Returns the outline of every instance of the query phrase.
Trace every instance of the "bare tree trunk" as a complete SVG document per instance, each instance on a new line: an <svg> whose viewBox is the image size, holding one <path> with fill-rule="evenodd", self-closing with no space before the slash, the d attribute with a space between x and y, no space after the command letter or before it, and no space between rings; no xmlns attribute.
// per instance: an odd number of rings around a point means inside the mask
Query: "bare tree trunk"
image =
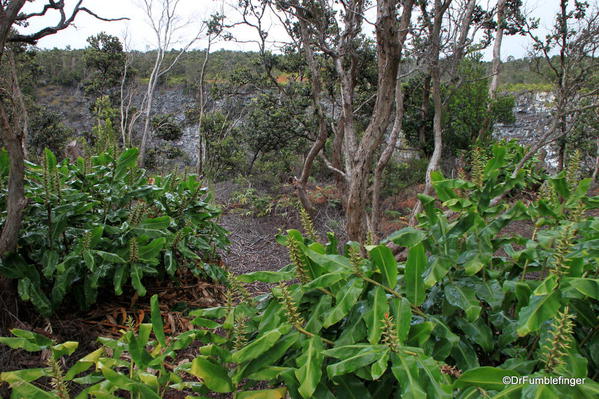
<svg viewBox="0 0 599 399"><path fill-rule="evenodd" d="M491 72L491 81L489 87L489 98L493 100L496 96L497 89L499 84L499 77L501 65L501 49L504 32L503 24L504 24L506 0L498 0L497 5L497 29L494 42L492 55L493 53Z"/></svg>
<svg viewBox="0 0 599 399"><path fill-rule="evenodd" d="M390 159L396 148L402 129L404 110L404 94L401 85L401 81L396 81L395 98L396 107L394 124L387 144L376 166L374 173L374 177L372 187L372 198L370 224L370 232L375 242L378 241L378 229L380 221L380 192L382 184L382 179L384 170L388 164Z"/></svg>
<svg viewBox="0 0 599 399"><path fill-rule="evenodd" d="M424 78L422 94L422 100L420 113L421 115L421 124L418 130L419 136L419 142L424 154L424 149L426 145L426 126L425 122L428 120L430 107L429 104L430 103L431 79L430 74Z"/></svg>
<svg viewBox="0 0 599 399"><path fill-rule="evenodd" d="M310 72L310 76L312 88L312 102L315 108L318 122L318 135L316 140L312 145L303 164L302 170L299 178L294 178L294 185L299 199L302 205L309 213L314 214L316 210L307 195L306 187L311 171L314 160L324 147L328 134L326 116L322 107L322 83L319 65L311 45L311 40L309 30L305 19L299 17L300 36L301 34L303 51L307 61ZM305 11L297 9L302 13Z"/></svg>
<svg viewBox="0 0 599 399"><path fill-rule="evenodd" d="M499 77L501 66L501 49L504 32L503 24L504 24L506 0L498 0L497 5L497 28L495 36L492 55L491 78L488 94L490 100L487 108L487 112L476 140L479 141L483 140L491 127L491 108L496 97L496 94L499 83Z"/></svg>
<svg viewBox="0 0 599 399"><path fill-rule="evenodd" d="M154 32L156 38L157 50L156 59L150 77L147 88L145 99L146 100L144 114L145 118L144 125L140 147L139 166L144 166L150 130L151 116L155 91L158 83L159 78L167 73L176 65L180 58L189 48L194 43L198 40L205 27L205 23L202 24L196 35L183 47L179 51L173 60L167 67L163 68L163 64L166 52L175 41L174 35L182 26L177 23L177 8L179 4L179 0L160 0L161 7L159 13L155 13L152 0L143 0L143 10L150 21L151 28Z"/></svg>
<svg viewBox="0 0 599 399"><path fill-rule="evenodd" d="M429 24L431 48L431 52L430 73L432 85L432 92L434 112L433 126L434 142L434 150L429 162L426 173L424 194L429 196L432 192L432 183L431 176L432 172L439 169L442 152L443 141L442 132L443 131L442 122L443 105L441 95L441 75L440 66L441 32L443 15L449 4L442 4L440 0L435 0L434 19L432 25ZM412 212L410 220L411 225L415 224L417 214L422 210L422 204L420 200Z"/></svg>
<svg viewBox="0 0 599 399"><path fill-rule="evenodd" d="M15 250L18 240L18 236L22 221L23 211L26 205L26 200L24 194L24 156L22 136L14 130L9 119L8 113L5 108L5 101L0 91L0 122L3 140L8 152L10 165L8 182L7 215L0 236L0 256L4 256ZM0 62L1 62L8 36L15 20L27 0L14 0L0 6Z"/></svg>
<svg viewBox="0 0 599 399"><path fill-rule="evenodd" d="M594 169L592 175L592 181L596 181L599 173L599 136L596 140L596 146L597 148L596 153L595 164Z"/></svg>
<svg viewBox="0 0 599 399"><path fill-rule="evenodd" d="M24 155L22 141L23 136L12 127L4 103L0 98L0 121L2 128L2 138L9 154L9 163L10 165L8 183L7 214L0 238L0 254L4 255L15 250L18 240L22 220L23 212L27 202L24 193Z"/></svg>
<svg viewBox="0 0 599 399"><path fill-rule="evenodd" d="M368 180L371 170L371 163L376 149L380 146L386 130L393 105L399 62L403 47L403 35L407 33L410 22L413 2L409 0L405 2L401 18L400 26L397 26L396 17L396 3L390 0L382 0L377 3L377 20L376 29L378 64L378 73L377 94L372 118L363 135L353 161L349 181L347 196L346 223L346 228L349 238L354 241L363 242L365 237L366 201L368 190Z"/></svg>
<svg viewBox="0 0 599 399"><path fill-rule="evenodd" d="M157 55L150 77L145 96L146 100L144 114L144 127L142 133L142 138L140 146L139 161L139 165L144 168L145 162L146 152L151 120L151 115L153 104L153 99L159 75L159 71L164 58L164 51L159 48Z"/></svg>
<svg viewBox="0 0 599 399"><path fill-rule="evenodd" d="M22 132L21 143L25 160L28 157L27 146L29 123L29 116L28 112L20 86L17 74L17 68L13 52L9 49L7 52L7 58L9 62L12 82L12 96L17 100L19 109L18 116L19 123L18 123L20 131Z"/></svg>
<svg viewBox="0 0 599 399"><path fill-rule="evenodd" d="M207 64L209 59L212 40L209 38L207 47L205 51L205 56L201 68L199 82L199 113L197 129L198 137L198 143L197 147L198 151L198 158L196 166L196 171L199 176L202 172L205 164L207 147L204 139L202 135L202 126L205 110L206 102L204 98L205 93L205 73Z"/></svg>

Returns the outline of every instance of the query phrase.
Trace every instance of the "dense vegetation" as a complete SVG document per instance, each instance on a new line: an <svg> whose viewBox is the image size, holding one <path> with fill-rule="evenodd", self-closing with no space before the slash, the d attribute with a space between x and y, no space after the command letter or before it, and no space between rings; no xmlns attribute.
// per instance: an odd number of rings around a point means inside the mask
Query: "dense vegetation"
<svg viewBox="0 0 599 399"><path fill-rule="evenodd" d="M1 0L0 13L0 394L16 399L154 398L319 399L350 398L595 398L599 396L599 199L596 182L599 171L599 10L582 1L560 0L553 25L543 28L521 1L383 0L370 1L240 0L193 24L199 33L186 39L178 1L144 1L141 10L156 41L147 52L130 51L120 38L101 32L88 38L86 49L39 49L36 42L73 24L78 13L110 21L78 2L71 8L55 0ZM531 45L529 58L501 60L503 36L524 35ZM215 50L220 40L256 44L254 52ZM61 15L56 25L36 31L30 22L53 13ZM27 11L26 2L42 7L40 12Z"/></svg>
<svg viewBox="0 0 599 399"><path fill-rule="evenodd" d="M227 243L226 232L213 221L219 214L219 210L210 204L210 196L193 175L182 177L174 175L150 177L136 166L138 149L129 149L116 158L108 153L72 163L66 160L59 164L51 151L45 150L41 165L29 164L27 194L30 204L23 220L25 234L20 237L19 250L4 259L0 268L1 273L18 281L18 291L22 300L31 301L39 313L48 317L61 306L64 300L85 309L96 303L98 293L111 287L117 295L122 295L124 286L131 284L140 297L147 293L142 281L150 276L158 278L174 278L184 268L218 281L224 279L223 270L206 262L215 259L215 250L224 248ZM4 152L0 160L1 179L6 180L8 170L7 157ZM6 190L0 195L0 203L6 204Z"/></svg>
<svg viewBox="0 0 599 399"><path fill-rule="evenodd" d="M341 254L334 234L324 243L319 242L309 222L304 225L305 235L294 229L276 239L288 248L291 264L277 272L256 272L230 278L224 306L193 311L195 330L166 338L156 296L152 301L151 322L125 332L119 340L101 338L101 347L78 361L63 373L58 360L76 350L76 342L56 343L41 335L13 329L14 338L0 338L1 343L30 351L51 350L50 368L2 373L1 378L12 386L16 395L55 398L68 397L69 381L85 388L77 398L114 394L123 389L134 397L159 398L172 390L190 390L198 394L235 392L235 398L276 398L391 397L414 398L549 397L562 395L593 399L599 391L599 385L589 379L598 374L596 315L599 303L597 271L599 220L586 212L599 207L599 197L587 197L590 179L579 181L564 173L546 181L550 194L526 206L520 201L495 206L491 202L495 196L519 191L530 185L534 162L514 178L509 176L514 163L523 155L518 146L495 145L490 159L472 180L447 179L437 172L434 185L438 200L424 196L425 208L418 228L403 228L385 239L407 249L407 261L398 264L386 244L367 245L364 253L357 242L344 244ZM563 385L533 385L523 381L507 385L505 377L569 377ZM517 220L531 220L535 229L532 237L501 233L505 227ZM254 281L277 283L270 294L252 299L243 284ZM202 346L193 360L171 365L178 353L198 341ZM31 383L43 377L52 378L56 393L44 393ZM585 378L585 384L574 384L575 378ZM449 218L443 209L453 211Z"/></svg>

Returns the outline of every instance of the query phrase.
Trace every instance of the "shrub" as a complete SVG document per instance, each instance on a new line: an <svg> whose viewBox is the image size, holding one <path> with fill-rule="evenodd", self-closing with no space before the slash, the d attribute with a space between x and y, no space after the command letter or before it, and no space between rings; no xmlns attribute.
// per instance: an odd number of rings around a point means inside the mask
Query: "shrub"
<svg viewBox="0 0 599 399"><path fill-rule="evenodd" d="M56 154L63 154L66 142L74 136L74 130L64 125L62 121L62 117L59 113L48 111L42 108L37 108L32 112L31 125L29 129L30 133L28 140L28 144L31 150L36 156L40 156L45 148L49 148Z"/></svg>
<svg viewBox="0 0 599 399"><path fill-rule="evenodd" d="M129 282L140 296L145 295L144 276L161 276L174 278L179 268L187 268L197 275L206 274L215 279L222 277L222 271L204 261L214 256L216 248L224 248L227 243L226 232L213 221L221 211L209 204L210 196L193 175L183 179L173 175L162 177L148 178L144 171L136 167L138 149L128 149L115 159L107 153L87 159L79 158L74 164L66 160L59 164L51 151L45 150L42 165L30 164L27 173L26 196L30 204L26 209L17 252L1 261L0 272L8 278L17 279L20 297L26 301L31 301L41 314L48 316L67 299L85 308L95 303L99 289L111 287L118 296ZM1 191L0 204L5 204L7 192ZM0 168L5 174L8 168L5 164ZM0 157L1 162L7 162L6 157Z"/></svg>
<svg viewBox="0 0 599 399"><path fill-rule="evenodd" d="M181 138L183 134L182 128L175 118L173 114L164 114L160 115L153 116L151 123L156 137L169 141L175 141Z"/></svg>
<svg viewBox="0 0 599 399"><path fill-rule="evenodd" d="M425 212L419 216L420 226L397 231L386 239L407 250L407 261L398 263L386 243L361 248L357 243L347 243L340 254L335 236L329 234L327 243L317 242L292 229L276 240L289 248L290 264L277 272L260 271L229 279L225 306L191 312L198 329L166 341L155 299L150 324L142 324L137 335L128 331L119 341L100 339L110 349L92 353L72 367L87 374L76 380L90 390L143 392L141 381L152 381L143 397L158 397L168 389L190 389L200 395L235 392L235 398L386 398L499 398L560 397L595 398L599 385L592 380L599 370L596 348L599 343L596 321L599 304L598 260L599 221L585 212L599 206L599 197L587 197L590 178L570 187L563 174L549 180L556 193L555 200L495 205L492 200L522 183L524 172L513 178L501 171L509 167L506 148L498 146L482 172L482 185L459 179L446 179L438 172L432 175L437 198L421 195ZM203 344L195 358L164 373L166 359L194 339ZM1 375L16 391L30 388L27 384L49 371L13 371ZM52 345L45 339L16 330L16 338L2 338L1 342L30 350ZM581 385L546 385L517 381L519 376L550 378L585 379ZM259 281L278 284L269 295L252 298L242 284ZM503 231L506 226L523 219L535 226L531 238ZM77 373L71 369L65 374L65 380Z"/></svg>

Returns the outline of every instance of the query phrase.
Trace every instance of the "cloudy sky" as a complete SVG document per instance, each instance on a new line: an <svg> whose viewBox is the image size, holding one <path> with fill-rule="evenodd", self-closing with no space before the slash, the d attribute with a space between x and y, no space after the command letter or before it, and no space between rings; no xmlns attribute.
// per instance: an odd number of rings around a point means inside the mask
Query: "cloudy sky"
<svg viewBox="0 0 599 399"><path fill-rule="evenodd" d="M127 33L130 48L141 50L152 49L154 40L153 33L148 24L148 19L140 6L144 0L85 0L84 4L99 15L110 18L123 17L129 17L129 21L109 22L99 21L84 13L78 15L75 25L58 34L47 37L39 41L38 46L44 48L64 48L68 45L72 48L84 48L86 44L86 38L94 34L104 31L122 38ZM181 37L190 37L195 34L200 25L198 21L204 20L212 13L223 8L223 0L187 0L180 0L178 12L185 27L180 30ZM530 15L541 19L541 27L549 27L556 12L559 0L525 0L526 8ZM502 52L503 59L510 55L518 58L526 55L530 43L523 37L505 37ZM26 30L32 30L55 23L57 15L49 15L45 17L36 18ZM222 42L215 47L236 50L255 50L255 45L248 43ZM44 2L40 1L35 1L27 5L26 11L37 11ZM235 12L232 8L225 5L225 16L235 19ZM247 38L251 34L248 30L235 32L236 37ZM173 46L181 47L185 44L183 38ZM65 0L71 7L77 2L74 0ZM206 43L198 42L195 47L203 48ZM275 36L285 35L283 31L278 33L275 29ZM235 0L224 0L229 3L235 3ZM161 0L152 0L157 4Z"/></svg>

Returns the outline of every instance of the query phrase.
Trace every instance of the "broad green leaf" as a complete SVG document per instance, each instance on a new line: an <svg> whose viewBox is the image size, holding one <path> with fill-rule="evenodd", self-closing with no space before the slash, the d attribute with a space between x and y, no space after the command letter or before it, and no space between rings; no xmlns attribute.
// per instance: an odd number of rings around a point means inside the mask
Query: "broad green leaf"
<svg viewBox="0 0 599 399"><path fill-rule="evenodd" d="M26 330L20 329L15 328L10 330L10 331L14 336L25 339L35 344L45 347L51 346L53 342L51 339L41 334Z"/></svg>
<svg viewBox="0 0 599 399"><path fill-rule="evenodd" d="M13 389L13 393L11 397L17 398L40 399L56 399L57 397L52 393L44 391L30 383L23 380L15 376L3 372L0 376L0 381L4 381L8 383L11 387Z"/></svg>
<svg viewBox="0 0 599 399"><path fill-rule="evenodd" d="M592 298L599 301L599 279L581 278L565 278L565 283L579 292L585 296Z"/></svg>
<svg viewBox="0 0 599 399"><path fill-rule="evenodd" d="M451 268L454 263L452 259L446 256L437 256L432 262L430 266L427 271L426 275L424 279L424 283L425 287L429 288L433 286L438 282L442 280L447 274Z"/></svg>
<svg viewBox="0 0 599 399"><path fill-rule="evenodd" d="M165 269L169 276L174 277L177 269L177 262L172 250L166 250L164 253L164 263Z"/></svg>
<svg viewBox="0 0 599 399"><path fill-rule="evenodd" d="M300 383L298 390L303 398L311 398L319 383L322 375L322 366L324 357L323 353L324 347L319 336L313 336L308 340L306 345L302 348L302 354L298 357L296 361L298 368L295 372L296 377Z"/></svg>
<svg viewBox="0 0 599 399"><path fill-rule="evenodd" d="M54 358L58 359L63 356L68 356L72 355L79 345L79 343L74 341L66 341L66 342L51 346L52 353Z"/></svg>
<svg viewBox="0 0 599 399"><path fill-rule="evenodd" d="M131 282L136 291L138 295L142 297L145 296L146 292L146 288L142 284L141 280L143 273L140 268L138 264L131 264L131 269L130 273L131 277Z"/></svg>
<svg viewBox="0 0 599 399"><path fill-rule="evenodd" d="M249 283L257 281L265 282L270 283L274 283L289 280L295 278L295 274L291 271L287 272L273 271L258 271L256 272L249 273L238 276L238 281Z"/></svg>
<svg viewBox="0 0 599 399"><path fill-rule="evenodd" d="M342 287L336 297L336 306L327 313L323 322L323 326L327 328L342 320L349 312L359 298L364 288L364 281L357 278L353 278L343 287Z"/></svg>
<svg viewBox="0 0 599 399"><path fill-rule="evenodd" d="M548 295L552 293L556 289L558 285L558 276L552 273L548 277L544 279L538 287L533 291L533 295L539 296L544 295Z"/></svg>
<svg viewBox="0 0 599 399"><path fill-rule="evenodd" d="M162 249L166 243L166 237L160 237L162 238L157 238L151 241L149 244L139 247L139 258L145 260L149 260L157 257Z"/></svg>
<svg viewBox="0 0 599 399"><path fill-rule="evenodd" d="M439 363L431 357L425 356L419 356L415 358L422 375L426 376L427 380L424 386L427 392L431 398L442 399L452 399L451 390L452 392L451 386L449 383L449 378L441 372Z"/></svg>
<svg viewBox="0 0 599 399"><path fill-rule="evenodd" d="M235 399L282 399L286 398L287 393L287 389L284 387L278 388L265 390L247 391L243 391L239 392L235 395Z"/></svg>
<svg viewBox="0 0 599 399"><path fill-rule="evenodd" d="M405 269L406 296L411 303L416 306L420 306L424 302L425 296L425 287L422 275L425 269L427 261L425 254L424 246L420 243L410 249L408 253L408 258Z"/></svg>
<svg viewBox="0 0 599 399"><path fill-rule="evenodd" d="M249 363L243 370L233 376L233 381L237 383L246 376L252 374L272 365L284 356L291 347L298 341L299 335L300 334L295 331L280 338L276 344L263 354L251 361Z"/></svg>
<svg viewBox="0 0 599 399"><path fill-rule="evenodd" d="M319 265L325 269L327 273L345 270L353 271L353 268L350 261L347 257L339 255L324 255L316 252L312 250L308 249L305 253L313 262Z"/></svg>
<svg viewBox="0 0 599 399"><path fill-rule="evenodd" d="M113 279L114 290L116 295L120 295L123 293L122 288L123 284L126 280L126 276L128 271L128 266L129 265L125 264L124 265L120 265L116 267Z"/></svg>
<svg viewBox="0 0 599 399"><path fill-rule="evenodd" d="M430 338L431 334L435 327L435 323L428 321L412 325L410 331L409 338L407 341L408 344L413 346L422 347Z"/></svg>
<svg viewBox="0 0 599 399"><path fill-rule="evenodd" d="M445 285L444 291L446 300L452 305L462 309L465 313L468 321L472 322L479 317L482 309L473 289L453 284Z"/></svg>
<svg viewBox="0 0 599 399"><path fill-rule="evenodd" d="M455 381L454 386L456 388L463 388L469 386L474 386L489 390L501 391L506 385L502 380L507 377L519 376L519 374L511 370L506 370L494 367L483 366L478 368L467 370Z"/></svg>
<svg viewBox="0 0 599 399"><path fill-rule="evenodd" d="M381 337L385 318L389 311L387 299L385 292L381 287L377 286L368 292L369 310L363 315L368 328L368 341L372 344L377 344Z"/></svg>
<svg viewBox="0 0 599 399"><path fill-rule="evenodd" d="M372 397L370 393L361 380L357 378L352 375L343 375L334 379L332 384L335 388L334 395L335 398L352 399L371 399Z"/></svg>
<svg viewBox="0 0 599 399"><path fill-rule="evenodd" d="M221 393L227 393L233 391L233 384L225 369L221 366L212 362L202 355L193 359L191 368L189 372L196 377L201 378L203 383L210 389L213 391Z"/></svg>
<svg viewBox="0 0 599 399"><path fill-rule="evenodd" d="M483 320L479 318L473 322L469 322L465 320L459 319L455 321L457 325L473 343L478 344L484 351L489 352L493 351L494 342L493 338L493 334L490 328Z"/></svg>
<svg viewBox="0 0 599 399"><path fill-rule="evenodd" d="M397 245L410 248L418 244L424 240L426 236L424 232L420 230L415 229L411 227L407 227L393 233L384 240L383 242L391 241Z"/></svg>
<svg viewBox="0 0 599 399"><path fill-rule="evenodd" d="M372 345L366 347L362 350L352 356L345 358L340 362L332 364L327 367L327 373L330 378L354 372L360 368L367 366L378 360L387 349L387 346L377 345Z"/></svg>
<svg viewBox="0 0 599 399"><path fill-rule="evenodd" d="M166 340L164 332L164 327L159 305L158 300L158 295L156 294L151 297L151 317L152 327L157 340L163 348L166 347Z"/></svg>
<svg viewBox="0 0 599 399"><path fill-rule="evenodd" d="M479 367L480 365L474 348L463 340L461 340L451 349L451 357L455 360L456 364L460 369L465 370L473 369Z"/></svg>
<svg viewBox="0 0 599 399"><path fill-rule="evenodd" d="M322 317L326 312L330 310L332 301L332 297L328 295L322 295L317 304L313 308L312 313L310 317L306 322L305 329L311 333L318 334L322 328Z"/></svg>
<svg viewBox="0 0 599 399"><path fill-rule="evenodd" d="M501 399L505 398L510 399L520 398L521 396L517 395L518 392L521 391L524 386L523 384L517 384L515 385L511 385L506 388L502 390L497 394L491 397L491 399Z"/></svg>
<svg viewBox="0 0 599 399"><path fill-rule="evenodd" d="M556 315L560 307L559 291L556 291L549 295L537 296L532 295L529 305L520 310L518 321L517 333L520 337L525 336L532 332L537 331L540 327L542 323Z"/></svg>
<svg viewBox="0 0 599 399"><path fill-rule="evenodd" d="M256 358L274 346L282 335L280 328L266 332L240 350L234 353L233 356L232 361L236 363L242 363Z"/></svg>
<svg viewBox="0 0 599 399"><path fill-rule="evenodd" d="M544 385L526 384L522 390L522 399L558 399L562 396L558 392L553 385Z"/></svg>
<svg viewBox="0 0 599 399"><path fill-rule="evenodd" d="M376 362L371 365L371 376L373 380L377 380L384 374L388 367L389 359L389 351L387 348Z"/></svg>
<svg viewBox="0 0 599 399"><path fill-rule="evenodd" d="M490 305L493 310L500 308L503 303L505 296L499 284L496 280L483 280L481 279L476 282L475 287L476 294L478 298Z"/></svg>
<svg viewBox="0 0 599 399"><path fill-rule="evenodd" d="M85 356L79 360L66 372L65 377L67 381L73 380L77 375L87 370L95 364L98 360L104 353L104 348L100 348Z"/></svg>
<svg viewBox="0 0 599 399"><path fill-rule="evenodd" d="M251 374L249 374L247 378L256 381L272 381L277 379L280 375L294 369L290 367L270 366Z"/></svg>
<svg viewBox="0 0 599 399"><path fill-rule="evenodd" d="M53 250L49 250L44 253L42 262L43 266L43 274L46 278L50 278L53 276L56 269L56 266L58 263L59 256L57 252Z"/></svg>
<svg viewBox="0 0 599 399"><path fill-rule="evenodd" d="M376 267L381 271L383 278L383 282L388 288L394 289L397 283L398 271L397 263L391 249L384 245L378 245L370 250L370 258Z"/></svg>
<svg viewBox="0 0 599 399"><path fill-rule="evenodd" d="M19 370L4 372L0 373L0 382L5 381L5 382L14 381L21 381L30 382L38 380L40 378L49 376L51 371L49 368L34 368L28 369Z"/></svg>
<svg viewBox="0 0 599 399"><path fill-rule="evenodd" d="M139 151L137 148L131 148L124 151L116 162L116 166L113 173L115 180L120 180L126 174L129 169L135 165Z"/></svg>
<svg viewBox="0 0 599 399"><path fill-rule="evenodd" d="M306 292L314 289L323 288L328 288L342 279L346 279L350 272L344 274L341 270L336 272L328 273L324 274L309 282L304 284L303 288Z"/></svg>
<svg viewBox="0 0 599 399"><path fill-rule="evenodd" d="M411 324L412 316L412 312L410 303L405 297L400 299L398 298L391 298L390 304L395 323L397 333L400 343L404 344L407 339L409 332Z"/></svg>
<svg viewBox="0 0 599 399"><path fill-rule="evenodd" d="M126 261L121 257L116 254L108 252L97 250L93 250L92 252L99 256L105 261L110 263L121 264L126 263Z"/></svg>
<svg viewBox="0 0 599 399"><path fill-rule="evenodd" d="M406 356L402 354L397 354L392 357L393 366L391 369L393 374L397 380L399 382L402 394L401 399L424 399L428 397L420 383L419 370L415 357L410 356Z"/></svg>
<svg viewBox="0 0 599 399"><path fill-rule="evenodd" d="M161 217L150 218L146 218L141 221L137 228L144 230L144 229L155 230L164 230L168 228L171 222L171 218L168 216L159 216Z"/></svg>

